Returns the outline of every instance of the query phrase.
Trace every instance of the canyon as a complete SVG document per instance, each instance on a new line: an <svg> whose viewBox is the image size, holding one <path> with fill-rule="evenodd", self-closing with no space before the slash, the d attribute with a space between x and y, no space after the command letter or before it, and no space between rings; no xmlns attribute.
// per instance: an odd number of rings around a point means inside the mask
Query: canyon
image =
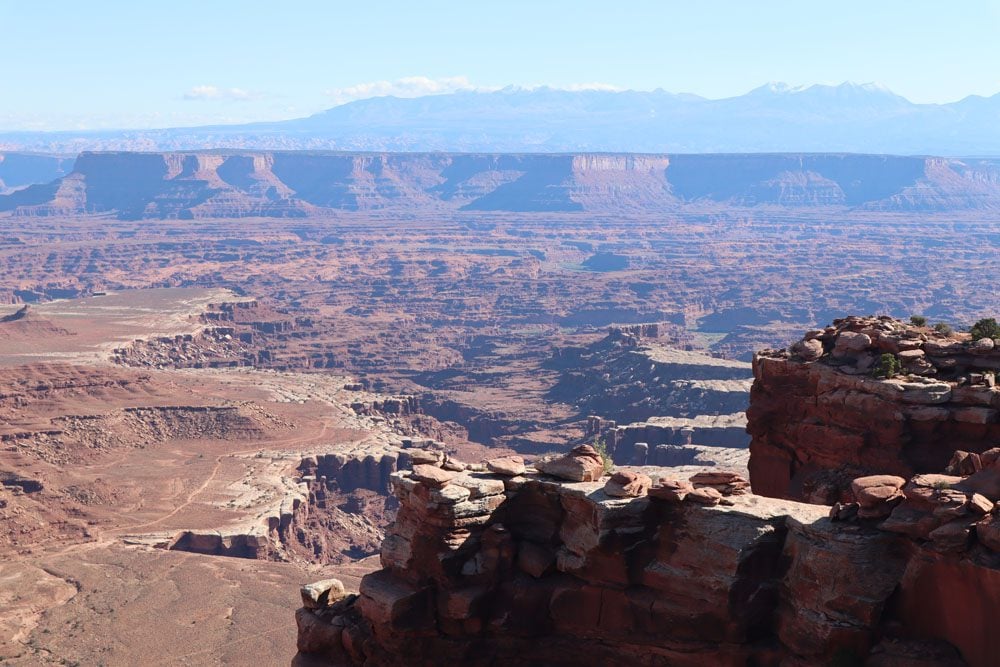
<svg viewBox="0 0 1000 667"><path fill-rule="evenodd" d="M385 630L459 658L470 645L490 645L511 661L560 661L559 654L531 654L532 631L553 639L553 651L613 651L653 664L713 659L795 665L874 651L889 666L919 654L979 667L981 647L937 616L907 617L905 600L922 595L973 635L994 611L988 598L976 616L954 611L961 597L933 598L941 581L968 591L995 572L982 500L941 494L957 525L928 520L926 474L947 474L953 486L989 467L996 410L987 381L994 353L896 319L916 314L960 328L1000 309L995 283L997 171L991 160L835 155L505 155L304 153L228 150L173 153L89 153L11 178L0 201L0 585L0 658L11 664L220 664L236 664L250 651L265 663L285 664L297 652L293 615L302 583L336 578L359 599L299 614L301 660L386 660ZM618 477L562 482L542 471L550 459L586 444L604 449ZM855 480L877 474L898 475L889 513L903 533L855 516ZM802 590L814 575L883 563L837 600L860 600L845 612L827 589ZM860 367L885 347L921 379L877 380ZM546 613L533 628L515 627L521 597ZM868 336L867 347L834 353L842 333ZM660 490L627 498L608 494L645 488L644 475ZM848 631L815 624L818 617L836 618ZM691 585L709 580L712 597ZM886 317L838 319L850 312Z"/></svg>

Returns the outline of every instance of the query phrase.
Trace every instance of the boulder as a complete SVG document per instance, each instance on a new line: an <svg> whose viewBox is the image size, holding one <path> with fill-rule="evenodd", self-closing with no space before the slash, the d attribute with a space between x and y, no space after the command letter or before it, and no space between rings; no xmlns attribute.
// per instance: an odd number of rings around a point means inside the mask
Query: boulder
<svg viewBox="0 0 1000 667"><path fill-rule="evenodd" d="M506 456L488 460L486 463L487 469L495 474L507 477L512 477L524 474L526 468L523 457L519 456Z"/></svg>
<svg viewBox="0 0 1000 667"><path fill-rule="evenodd" d="M703 484L706 485L721 485L734 483L747 482L740 474L730 471L705 471L697 473L689 478L691 483L695 485Z"/></svg>
<svg viewBox="0 0 1000 667"><path fill-rule="evenodd" d="M983 495L974 492L968 500L968 507L971 512L980 516L983 516L989 514L993 511L995 504Z"/></svg>
<svg viewBox="0 0 1000 667"><path fill-rule="evenodd" d="M975 473L964 479L956 486L966 491L980 494L994 502L1000 500L1000 470L994 466Z"/></svg>
<svg viewBox="0 0 1000 667"><path fill-rule="evenodd" d="M345 587L339 579L332 578L304 585L300 590L303 606L308 609L321 609L332 605L342 599L347 595Z"/></svg>
<svg viewBox="0 0 1000 667"><path fill-rule="evenodd" d="M431 487L439 488L445 486L457 476L457 473L444 470L434 465L424 464L418 464L413 466L411 475L411 479Z"/></svg>
<svg viewBox="0 0 1000 667"><path fill-rule="evenodd" d="M651 486L648 492L649 497L664 500L669 502L678 503L683 502L685 498L690 492L694 491L694 487L690 482L682 480L660 479L656 485Z"/></svg>
<svg viewBox="0 0 1000 667"><path fill-rule="evenodd" d="M828 516L833 521L849 521L857 516L859 509L858 503L843 503L837 502L832 505Z"/></svg>
<svg viewBox="0 0 1000 667"><path fill-rule="evenodd" d="M650 478L645 474L629 471L617 471L611 475L604 487L604 492L608 495L614 497L640 497L646 495L652 483Z"/></svg>
<svg viewBox="0 0 1000 667"><path fill-rule="evenodd" d="M852 491L862 509L870 509L892 501L902 496L901 490L906 482L904 478L891 475L875 475L854 479L851 485Z"/></svg>
<svg viewBox="0 0 1000 667"><path fill-rule="evenodd" d="M591 445L581 445L572 449L568 454L552 459L538 461L535 465L536 469L545 474L562 479L578 482L598 481L604 474L604 463L600 454Z"/></svg>
<svg viewBox="0 0 1000 667"><path fill-rule="evenodd" d="M967 548L974 523L967 519L957 519L942 525L929 533L928 537L940 550L950 552L961 552Z"/></svg>
<svg viewBox="0 0 1000 667"><path fill-rule="evenodd" d="M462 472L466 470L467 466L465 463L446 455L444 460L440 466L445 470L455 472Z"/></svg>
<svg viewBox="0 0 1000 667"><path fill-rule="evenodd" d="M410 457L411 463L414 465L421 464L438 465L444 460L444 455L440 452L422 449L410 449L405 451Z"/></svg>
<svg viewBox="0 0 1000 667"><path fill-rule="evenodd" d="M711 487L702 487L700 488L695 488L687 494L686 499L699 504L711 506L718 505L721 501L723 497L722 493Z"/></svg>
<svg viewBox="0 0 1000 667"><path fill-rule="evenodd" d="M866 350L872 345L872 338L867 334L848 331L843 331L837 337L834 348L834 355L838 356L853 355Z"/></svg>
<svg viewBox="0 0 1000 667"><path fill-rule="evenodd" d="M1000 552L1000 517L993 515L989 515L976 525L976 532L978 540L982 545L995 552Z"/></svg>
<svg viewBox="0 0 1000 667"><path fill-rule="evenodd" d="M990 467L996 465L999 460L1000 462L1000 447L994 447L979 454L980 460L983 467Z"/></svg>
<svg viewBox="0 0 1000 667"><path fill-rule="evenodd" d="M967 476L979 471L984 467L982 460L979 454L968 452L961 450L956 450L946 468L946 473L961 476Z"/></svg>
<svg viewBox="0 0 1000 667"><path fill-rule="evenodd" d="M806 338L792 345L791 350L792 354L800 357L805 361L815 361L822 357L824 350L822 342L815 338Z"/></svg>

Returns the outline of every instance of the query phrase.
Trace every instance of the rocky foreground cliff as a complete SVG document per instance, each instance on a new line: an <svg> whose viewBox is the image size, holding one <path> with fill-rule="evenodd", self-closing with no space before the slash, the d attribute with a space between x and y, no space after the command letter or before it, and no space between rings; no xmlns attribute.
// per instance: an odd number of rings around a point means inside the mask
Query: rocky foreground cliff
<svg viewBox="0 0 1000 667"><path fill-rule="evenodd" d="M881 317L849 317L812 332L786 350L760 352L756 357L748 428L752 436L749 480L718 466L694 474L680 468L631 467L612 472L608 455L583 444L564 456L541 458L528 467L518 456L495 459L480 465L422 465L391 475L400 510L381 547L382 569L363 578L356 594L332 580L305 587L298 619L299 664L369 665L496 664L527 665L625 664L805 667L815 665L988 667L996 664L1000 641L990 625L1000 611L1000 464L995 340Z"/></svg>
<svg viewBox="0 0 1000 667"><path fill-rule="evenodd" d="M80 154L71 173L51 182L36 184L0 198L0 210L29 215L113 214L124 219L163 218L304 217L337 211L445 212L450 211L551 212L662 212L730 206L825 207L886 211L990 210L1000 208L1000 167L996 161L871 155L811 154L679 155L620 154L485 154L206 151L167 153L112 152Z"/></svg>
<svg viewBox="0 0 1000 667"><path fill-rule="evenodd" d="M640 468L607 475L597 451L585 445L562 457L538 462L533 470L515 458L494 460L476 471L423 465L392 475L401 510L381 549L382 569L363 578L358 594L350 594L335 580L303 588L304 607L298 613L300 664L381 665L566 665L591 664L686 665L937 665L987 667L1000 650L991 622L1000 610L1000 535L992 499L975 491L965 477L927 476L909 480L887 476L855 480L854 501L829 508L752 495L739 475L716 470L681 480L671 469ZM910 517L888 525L882 519L905 505Z"/></svg>

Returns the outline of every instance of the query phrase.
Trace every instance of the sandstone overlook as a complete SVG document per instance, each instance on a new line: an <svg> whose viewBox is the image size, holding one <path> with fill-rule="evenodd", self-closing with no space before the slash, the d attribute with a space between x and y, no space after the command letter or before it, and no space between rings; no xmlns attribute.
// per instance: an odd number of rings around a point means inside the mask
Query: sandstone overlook
<svg viewBox="0 0 1000 667"><path fill-rule="evenodd" d="M891 474L903 477L942 472L957 449L979 454L1000 444L1000 387L996 387L996 374L1000 369L1000 350L990 338L972 340L969 334L944 332L886 317L851 317L835 320L832 326L807 332L803 339L784 350L766 350L756 354L747 428L751 436L750 478L756 493L827 503L838 501L852 478L868 474ZM888 377L880 367L887 363L899 368Z"/></svg>
<svg viewBox="0 0 1000 667"><path fill-rule="evenodd" d="M935 476L861 478L854 483L860 505L826 507L752 495L738 475L721 471L680 479L674 470L649 468L592 481L576 481L592 452L581 448L564 456L562 463L512 477L473 471L450 477L443 486L423 475L402 471L392 476L400 511L381 549L382 569L362 578L357 594L340 595L328 605L306 604L298 613L300 664L369 665L502 664L529 665L618 664L627 661L645 665L720 665L915 664L987 667L1000 647L988 624L1000 607L996 595L1000 566L993 501L961 489L973 478L953 477L954 491L944 490ZM879 523L894 506L941 519L928 537L899 527L920 525L920 519ZM620 494L621 482L635 482L652 477L652 489L643 482Z"/></svg>

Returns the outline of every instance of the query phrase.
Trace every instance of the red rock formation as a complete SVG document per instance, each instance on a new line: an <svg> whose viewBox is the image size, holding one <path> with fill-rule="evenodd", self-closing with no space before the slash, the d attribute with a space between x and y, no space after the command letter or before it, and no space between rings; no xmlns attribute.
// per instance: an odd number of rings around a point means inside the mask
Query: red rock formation
<svg viewBox="0 0 1000 667"><path fill-rule="evenodd" d="M801 666L827 664L862 664L870 654L874 665L993 665L1000 637L985 627L1000 611L1000 599L990 591L975 590L998 577L1000 555L981 546L942 554L933 543L878 528L872 520L835 521L825 517L829 508L745 494L740 477L718 473L692 480L666 479L628 499L606 495L603 482L563 482L530 470L513 479L480 472L459 473L445 481L401 471L392 477L401 508L381 550L383 569L362 579L358 598L347 596L327 607L310 603L298 612L300 658L335 664L396 665L557 665L588 664ZM711 490L718 504L709 506L693 495ZM669 469L646 469L654 477L671 474ZM933 659L907 662L907 656L919 655Z"/></svg>
<svg viewBox="0 0 1000 667"><path fill-rule="evenodd" d="M964 335L950 336L888 318L849 318L835 321L834 326L807 333L806 338L786 351L766 350L756 354L747 429L751 436L750 479L757 494L829 503L846 497L849 480L865 474L891 474L909 478L913 473L942 471L957 448L980 453L1000 444L1000 388L995 387L994 371L1000 370L1000 352ZM884 354L901 368L893 378L874 377Z"/></svg>

